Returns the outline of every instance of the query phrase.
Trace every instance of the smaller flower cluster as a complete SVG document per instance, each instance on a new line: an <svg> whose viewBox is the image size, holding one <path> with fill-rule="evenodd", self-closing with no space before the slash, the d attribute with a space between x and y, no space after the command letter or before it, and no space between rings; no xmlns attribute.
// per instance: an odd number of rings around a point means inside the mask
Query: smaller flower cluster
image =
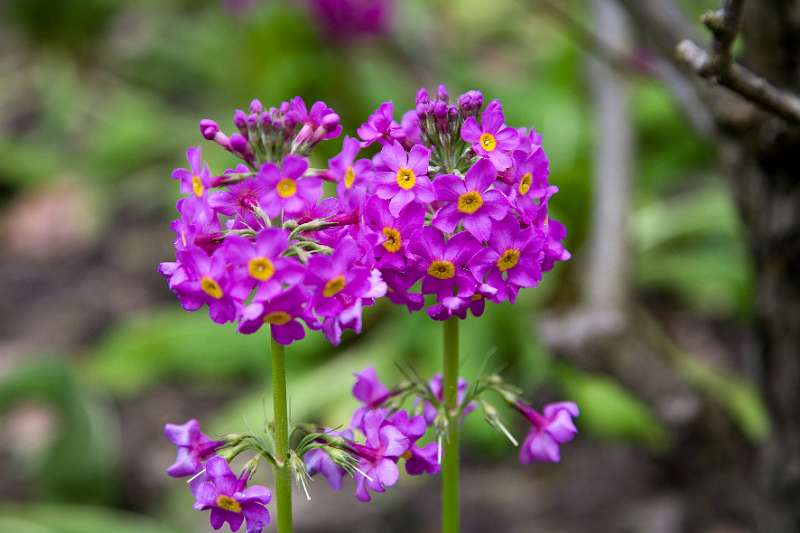
<svg viewBox="0 0 800 533"><path fill-rule="evenodd" d="M176 234L176 261L161 263L159 270L186 310L193 311L207 305L212 320L219 323L237 322L240 333L253 333L267 323L275 340L284 345L305 337L303 324L312 329L322 329L331 341L338 344L343 328L361 329L361 309L385 293L386 287L366 250L367 244L352 237L347 227L358 222L358 207L336 198L323 198L321 173L310 170L305 156L320 142L340 135L339 115L322 102L315 102L309 110L299 97L268 110L257 100L252 101L249 114L237 109L233 117L237 132L227 136L214 121L201 120L201 134L241 159L242 163L216 177L202 160L199 147L187 151L189 166L172 172L185 196L176 203L181 217L171 224ZM344 174L354 171L348 166L340 169Z"/></svg>
<svg viewBox="0 0 800 533"><path fill-rule="evenodd" d="M244 449L242 436L233 435L224 440L216 441L202 433L198 422L193 419L182 425L166 424L165 435L177 448L176 462L166 470L171 477L190 477L189 486L195 498L194 508L201 511L210 510L210 524L215 529L219 529L227 522L232 531L238 531L246 521L246 533L259 533L270 524L270 514L267 507L271 499L271 490L261 485L247 485L257 465L256 459L249 461L238 477L232 471L224 455L232 459Z"/></svg>
<svg viewBox="0 0 800 533"><path fill-rule="evenodd" d="M436 375L425 384L414 378L392 390L380 381L374 368L367 368L357 374L352 394L361 405L353 414L349 428L343 431L328 433L330 441L338 443L335 449L322 445L306 453L304 457L308 475L322 474L334 490L341 490L343 477L350 471L356 481L356 499L365 502L371 501L371 492L381 493L398 482L399 474L398 462L404 459L406 472L410 475L435 474L440 471L442 439L446 433L447 418L444 407L442 375ZM461 378L458 384L459 417L466 417L480 405L484 411L488 422L503 432L516 445L516 441L500 420L496 410L480 396L485 392L492 389L522 414L532 425L520 451L520 462L560 462L560 445L572 440L578 432L572 420L580 414L574 402L560 402L546 405L542 414L520 399L516 389L506 384L497 376L478 379L477 385L470 389L467 382ZM345 468L337 456L342 449L348 450L356 461L351 468ZM420 444L431 428L435 436L434 440L424 445ZM414 405L410 411L401 407L409 401ZM355 438L359 433L363 439Z"/></svg>
<svg viewBox="0 0 800 533"><path fill-rule="evenodd" d="M394 4L394 0L299 0L306 4L320 29L326 38L336 43L343 44L349 43L361 37L382 35L388 32Z"/></svg>
<svg viewBox="0 0 800 533"><path fill-rule="evenodd" d="M356 487L355 495L359 501L368 502L372 499L371 492L382 493L389 487L394 486L399 478L399 461L404 460L406 473L413 476L424 474L435 474L439 472L439 446L435 441L423 445L419 442L428 430L427 418L421 414L413 415L391 400L405 395L409 391L408 387L395 391L389 391L378 379L374 369L368 368L358 374L352 393L363 405L352 416L351 427L344 431L333 433L340 439L338 443L350 452L354 461L350 473L354 476ZM324 446L307 452L304 458L309 476L321 474L335 491L342 488L342 478L348 473L347 469L337 464L336 455L339 449L334 447L332 455L329 447Z"/></svg>

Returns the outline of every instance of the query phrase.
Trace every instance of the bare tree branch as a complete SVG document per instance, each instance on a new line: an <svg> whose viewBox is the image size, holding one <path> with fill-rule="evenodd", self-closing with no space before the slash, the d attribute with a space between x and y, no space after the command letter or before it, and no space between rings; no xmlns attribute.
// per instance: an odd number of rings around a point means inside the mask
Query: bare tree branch
<svg viewBox="0 0 800 533"><path fill-rule="evenodd" d="M743 10L744 0L726 0L722 9L705 13L702 20L713 35L712 51L707 52L690 39L684 39L676 47L676 57L689 66L702 77L720 84L737 93L765 110L773 113L792 123L800 123L800 97L782 90L733 60L732 48L738 34Z"/></svg>

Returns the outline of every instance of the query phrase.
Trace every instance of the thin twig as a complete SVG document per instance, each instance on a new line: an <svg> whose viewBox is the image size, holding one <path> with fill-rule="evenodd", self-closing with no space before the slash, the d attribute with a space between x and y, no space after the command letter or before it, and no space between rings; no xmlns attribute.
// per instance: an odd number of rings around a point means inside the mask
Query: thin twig
<svg viewBox="0 0 800 533"><path fill-rule="evenodd" d="M676 57L689 66L699 75L726 87L767 111L771 112L793 123L800 123L800 98L796 95L782 90L733 60L732 48L739 32L743 10L744 0L726 0L720 10L708 12L701 18L714 37L711 51L706 51L689 39L685 39L679 43L676 49Z"/></svg>

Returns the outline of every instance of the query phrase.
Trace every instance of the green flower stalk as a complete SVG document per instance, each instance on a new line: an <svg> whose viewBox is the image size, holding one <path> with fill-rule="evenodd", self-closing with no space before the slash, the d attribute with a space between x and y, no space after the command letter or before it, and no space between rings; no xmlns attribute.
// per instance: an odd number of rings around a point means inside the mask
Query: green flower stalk
<svg viewBox="0 0 800 533"><path fill-rule="evenodd" d="M460 529L460 448L459 444L461 415L458 397L459 347L458 331L459 321L456 317L443 322L444 342L443 372L444 402L447 419L447 430L442 455L442 533L457 533Z"/></svg>
<svg viewBox="0 0 800 533"><path fill-rule="evenodd" d="M285 366L285 351L283 345L271 339L272 369L271 375L273 395L274 425L275 459L275 488L277 507L277 525L279 533L292 533L292 505L291 474L289 460L289 426L287 400Z"/></svg>

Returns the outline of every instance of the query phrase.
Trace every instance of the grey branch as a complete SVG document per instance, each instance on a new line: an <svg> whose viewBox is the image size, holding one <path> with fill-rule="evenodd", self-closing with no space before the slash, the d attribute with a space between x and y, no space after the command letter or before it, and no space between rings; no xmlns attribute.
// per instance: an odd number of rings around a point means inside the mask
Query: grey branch
<svg viewBox="0 0 800 533"><path fill-rule="evenodd" d="M688 65L701 76L724 86L764 109L777 115L792 123L800 123L800 97L782 90L733 60L732 48L738 34L742 15L744 0L726 0L721 10L706 12L702 20L713 36L713 44L710 52L703 49L688 38L680 42L676 49L676 57Z"/></svg>

